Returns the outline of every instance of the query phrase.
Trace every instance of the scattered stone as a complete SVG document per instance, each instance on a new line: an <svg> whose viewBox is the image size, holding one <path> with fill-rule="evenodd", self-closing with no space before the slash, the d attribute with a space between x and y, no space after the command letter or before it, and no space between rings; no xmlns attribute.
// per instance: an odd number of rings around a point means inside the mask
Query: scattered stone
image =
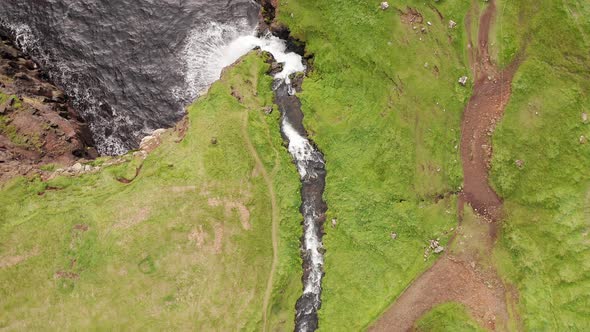
<svg viewBox="0 0 590 332"><path fill-rule="evenodd" d="M71 171L76 172L80 172L84 170L82 169L84 169L82 164L80 163L76 163L71 167Z"/></svg>
<svg viewBox="0 0 590 332"><path fill-rule="evenodd" d="M397 237L397 233L393 232L390 234L392 240L395 240Z"/></svg>
<svg viewBox="0 0 590 332"><path fill-rule="evenodd" d="M585 112L583 112L581 116L582 117L582 121L583 123L587 123L588 121L588 114Z"/></svg>
<svg viewBox="0 0 590 332"><path fill-rule="evenodd" d="M452 29L456 27L457 23L455 21L451 20L449 20L449 28Z"/></svg>
<svg viewBox="0 0 590 332"><path fill-rule="evenodd" d="M380 7L383 10L385 10L389 8L389 6L388 2L381 2Z"/></svg>
<svg viewBox="0 0 590 332"><path fill-rule="evenodd" d="M433 252L438 254L439 253L443 251L444 251L444 247L440 246L440 244L438 240L430 240L430 244L429 248L433 250Z"/></svg>
<svg viewBox="0 0 590 332"><path fill-rule="evenodd" d="M264 106L263 110L266 115L270 115L273 111L273 108L269 106L265 107Z"/></svg>
<svg viewBox="0 0 590 332"><path fill-rule="evenodd" d="M587 142L587 138L583 135L581 135L579 139L579 143L582 144L586 144Z"/></svg>
<svg viewBox="0 0 590 332"><path fill-rule="evenodd" d="M520 169L522 169L524 166L524 161L519 159L517 160L515 160L515 165Z"/></svg>
<svg viewBox="0 0 590 332"><path fill-rule="evenodd" d="M210 141L212 145L217 145L218 141L216 137L212 137Z"/></svg>
<svg viewBox="0 0 590 332"><path fill-rule="evenodd" d="M468 78L467 76L463 76L461 77L460 77L458 81L462 86L466 86Z"/></svg>
<svg viewBox="0 0 590 332"><path fill-rule="evenodd" d="M432 23L429 21L427 21L427 25L432 26Z"/></svg>
<svg viewBox="0 0 590 332"><path fill-rule="evenodd" d="M331 221L332 228L335 228L337 224L337 219L335 218L334 217Z"/></svg>

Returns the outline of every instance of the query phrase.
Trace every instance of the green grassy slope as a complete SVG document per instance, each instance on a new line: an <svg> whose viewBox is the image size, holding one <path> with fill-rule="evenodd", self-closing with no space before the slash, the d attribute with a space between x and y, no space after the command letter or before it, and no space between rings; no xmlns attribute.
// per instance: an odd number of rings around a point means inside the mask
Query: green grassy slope
<svg viewBox="0 0 590 332"><path fill-rule="evenodd" d="M520 294L520 311L524 325L529 330L560 330L581 331L590 329L590 144L580 144L580 136L590 137L590 124L582 122L582 112L590 113L590 20L590 7L586 1L566 0L562 1L502 1L498 8L505 8L506 15L499 18L497 32L499 48L506 42L510 45L517 45L527 38L529 42L525 59L513 82L513 94L502 122L494 134L493 184L506 201L507 218L496 257L508 280L516 285ZM509 59L511 55L506 46L500 54L502 59ZM523 160L523 168L516 167L515 160ZM513 31L518 31L522 38L514 35Z"/></svg>
<svg viewBox="0 0 590 332"><path fill-rule="evenodd" d="M437 306L420 318L416 325L416 331L433 332L481 332L486 330L481 327L470 316L465 307L457 303L446 303Z"/></svg>
<svg viewBox="0 0 590 332"><path fill-rule="evenodd" d="M280 219L279 264L275 281L271 320L275 326L286 319L284 329L291 329L294 303L299 294L301 273L298 252L300 228L298 176L279 135L278 112L266 117L261 108L272 104L271 80L265 73L267 66L258 56L251 55L224 74L221 81L213 85L208 94L189 108L189 131L180 143L174 143L176 134L167 134L164 144L145 159L139 177L129 184L118 183L116 177L132 178L139 161L127 155L131 162L105 168L99 173L76 178L60 177L45 183L35 180L18 179L0 190L0 329L101 330L141 329L154 330L260 330L262 322L262 303L272 259L270 197L263 177L247 147L243 132L247 134L274 184ZM242 224L240 210L248 208L250 229ZM232 89L242 96L241 104L231 95ZM211 137L217 137L217 145L211 144Z"/></svg>
<svg viewBox="0 0 590 332"><path fill-rule="evenodd" d="M383 12L376 1L332 1L302 0L281 2L279 19L290 27L294 36L305 41L308 52L314 53L313 72L305 81L301 95L306 126L326 157L328 172L326 194L330 218L338 218L337 228L326 227L325 246L327 250L322 308L320 312L320 330L357 330L370 324L401 292L415 277L431 265L433 258L423 259L424 247L430 239L440 237L446 242L448 230L456 224L456 207L454 195L435 203L436 195L457 191L462 181L458 146L461 114L471 91L456 84L458 77L469 74L465 45L466 34L464 21L470 2L447 1L430 7L421 1L390 2L391 7ZM425 17L422 24L402 23L395 7L405 11L406 5L414 7ZM450 18L459 24L454 30L447 27ZM396 241L390 238L391 231L398 234ZM434 8L438 9L445 17L441 20Z"/></svg>

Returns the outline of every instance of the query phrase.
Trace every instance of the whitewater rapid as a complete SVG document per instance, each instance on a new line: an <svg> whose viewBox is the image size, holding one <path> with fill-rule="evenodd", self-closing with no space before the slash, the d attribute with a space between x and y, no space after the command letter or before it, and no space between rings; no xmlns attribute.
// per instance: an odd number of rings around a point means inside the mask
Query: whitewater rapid
<svg viewBox="0 0 590 332"><path fill-rule="evenodd" d="M251 35L243 36L234 39L225 47L216 53L216 68L222 68L233 63L240 57L255 48L268 52L274 57L275 61L282 65L282 70L274 75L273 89L275 93L275 101L279 107L281 114L280 126L282 135L288 142L288 150L297 168L302 185L301 189L302 205L300 210L303 216L303 234L301 246L301 253L303 261L303 292L296 304L295 331L315 331L318 326L318 311L321 306L321 284L324 272L324 250L322 240L325 217L326 205L322 198L325 185L325 160L322 154L307 137L302 121L301 103L295 94L295 90L292 85L291 76L296 73L305 72L306 68L302 55L289 51L285 41L269 33L261 37L256 37L253 32ZM218 78L222 70L217 70L210 73L212 77Z"/></svg>

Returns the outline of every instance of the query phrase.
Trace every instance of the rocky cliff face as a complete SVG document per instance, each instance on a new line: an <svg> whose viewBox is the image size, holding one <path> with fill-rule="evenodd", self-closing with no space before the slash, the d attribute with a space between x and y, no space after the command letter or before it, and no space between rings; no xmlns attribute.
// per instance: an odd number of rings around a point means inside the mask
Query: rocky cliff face
<svg viewBox="0 0 590 332"><path fill-rule="evenodd" d="M88 128L68 102L67 98L61 90L47 81L46 76L36 63L27 56L15 48L9 39L0 35L0 182L18 175L41 173L44 165L51 164L69 165L82 158L90 159L96 157L96 151Z"/></svg>

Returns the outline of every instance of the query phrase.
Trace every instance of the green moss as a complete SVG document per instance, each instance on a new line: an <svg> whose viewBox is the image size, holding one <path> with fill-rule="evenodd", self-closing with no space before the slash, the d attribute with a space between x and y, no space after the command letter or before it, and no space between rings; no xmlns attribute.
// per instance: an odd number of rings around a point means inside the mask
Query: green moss
<svg viewBox="0 0 590 332"><path fill-rule="evenodd" d="M416 325L416 330L426 332L481 332L486 331L479 324L472 319L464 306L457 303L452 302L439 305L434 308L420 318Z"/></svg>

